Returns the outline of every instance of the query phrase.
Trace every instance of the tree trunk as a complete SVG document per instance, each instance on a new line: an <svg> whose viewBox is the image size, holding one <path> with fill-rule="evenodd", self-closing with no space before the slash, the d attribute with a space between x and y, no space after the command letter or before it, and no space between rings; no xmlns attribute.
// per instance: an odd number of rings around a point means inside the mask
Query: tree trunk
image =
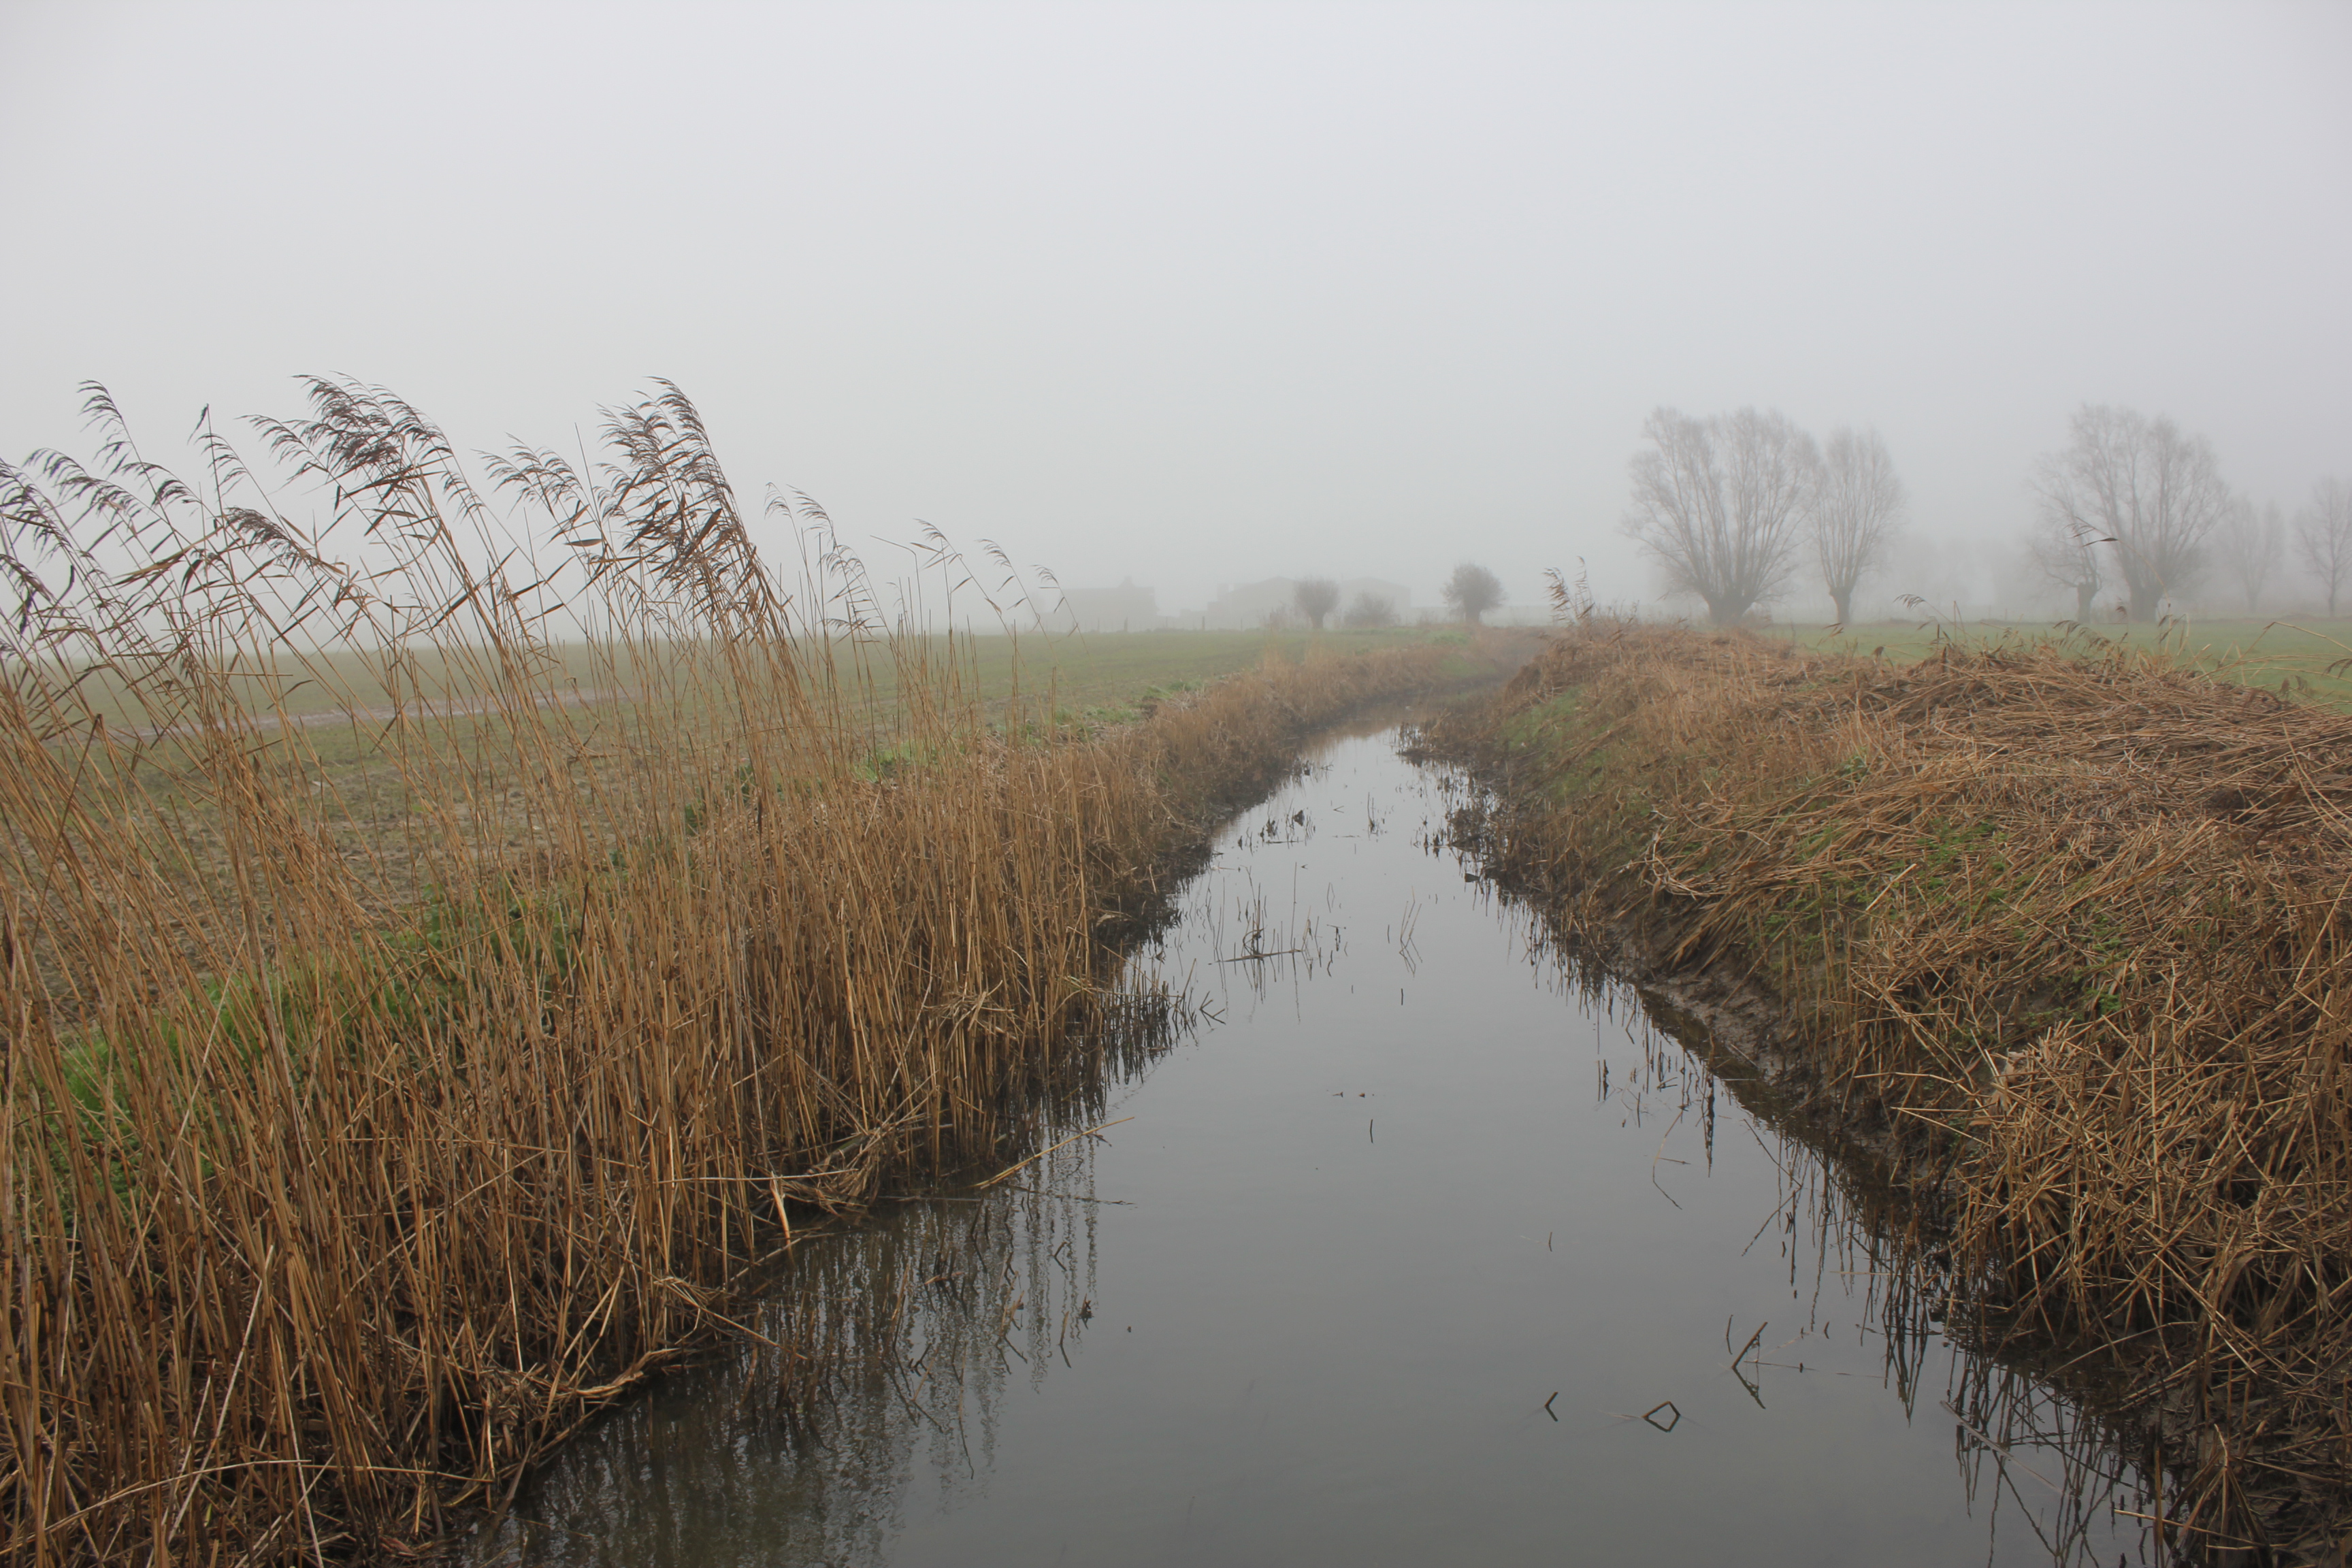
<svg viewBox="0 0 2352 1568"><path fill-rule="evenodd" d="M2135 623L2156 619L2163 601L2164 590L2160 583L2131 583L2129 589L2128 618Z"/></svg>
<svg viewBox="0 0 2352 1568"><path fill-rule="evenodd" d="M1849 584L1842 588L1833 586L1831 590L1835 608L1835 616L1837 624L1843 626L1851 624L1851 599L1854 585Z"/></svg>
<svg viewBox="0 0 2352 1568"><path fill-rule="evenodd" d="M2077 600L2076 622L2086 626L2092 623L2095 607L2095 603L2097 588L2096 584L2078 583L2074 585Z"/></svg>

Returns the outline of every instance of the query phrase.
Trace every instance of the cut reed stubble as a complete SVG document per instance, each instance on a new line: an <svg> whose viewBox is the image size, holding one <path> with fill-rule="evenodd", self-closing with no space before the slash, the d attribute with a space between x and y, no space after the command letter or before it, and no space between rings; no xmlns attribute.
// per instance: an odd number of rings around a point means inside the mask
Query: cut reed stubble
<svg viewBox="0 0 2352 1568"><path fill-rule="evenodd" d="M2352 1362L2352 927L2343 896L2352 872L2352 716L2247 688L2179 656L2073 639L1948 647L1910 667L1594 616L1564 633L1485 716L1453 737L1513 779L1486 844L1492 858L1551 888L1570 924L1592 933L1636 928L1661 955L1752 971L1787 1005L1819 1105L1850 1127L1871 1123L1944 1225L1964 1294L2010 1322L2116 1344L2108 1368L2136 1384L2137 1418L2163 1427L2178 1470L2167 1516L2213 1539L2247 1541L2340 1514L2352 1478L2343 1369Z"/></svg>

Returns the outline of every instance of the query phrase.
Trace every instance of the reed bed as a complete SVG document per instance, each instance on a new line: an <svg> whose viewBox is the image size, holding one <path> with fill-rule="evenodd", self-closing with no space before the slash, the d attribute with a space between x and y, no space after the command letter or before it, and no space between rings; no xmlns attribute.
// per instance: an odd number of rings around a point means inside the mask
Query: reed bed
<svg viewBox="0 0 2352 1568"><path fill-rule="evenodd" d="M743 1282L813 1220L861 1205L887 1179L1000 1157L1017 1146L1039 1090L1100 1058L1124 930L1214 802L1285 764L1300 732L1373 697L1431 687L1459 658L1433 645L1264 666L1109 732L1059 724L1052 689L982 693L968 643L882 624L871 582L803 498L771 499L803 549L791 578L763 562L693 405L672 387L610 416L596 467L524 448L467 463L424 416L383 391L320 379L300 420L257 423L280 487L267 490L213 431L196 482L147 463L100 393L94 463L48 454L0 472L0 583L13 600L0 643L0 1529L10 1563L262 1563L399 1553L443 1533L456 1510L499 1503L530 1459L697 1340L734 1330ZM1003 600L937 538L925 544L942 601ZM306 490L330 520L314 532L290 523L273 498Z"/></svg>
<svg viewBox="0 0 2352 1568"><path fill-rule="evenodd" d="M1961 1295L1992 1321L2099 1347L2077 1364L2128 1385L2109 1405L2143 1434L2173 1487L2159 1509L2173 1545L2316 1561L2352 1521L2352 715L2227 682L2174 658L2084 639L1941 650L1908 666L1590 616L1564 632L1482 715L1441 738L1495 769L1503 804L1483 828L1493 860L1549 887L1571 925L1685 965L1712 963L1753 976L1777 996L1798 1049L1792 1078L1819 1112L1870 1137L1937 1213Z"/></svg>

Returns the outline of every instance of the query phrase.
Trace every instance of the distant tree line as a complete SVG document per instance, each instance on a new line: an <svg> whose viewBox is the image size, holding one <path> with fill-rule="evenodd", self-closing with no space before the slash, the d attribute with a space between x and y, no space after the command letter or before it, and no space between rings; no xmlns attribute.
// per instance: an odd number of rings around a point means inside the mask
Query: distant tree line
<svg viewBox="0 0 2352 1568"><path fill-rule="evenodd" d="M1291 609L1319 632L1329 617L1339 612L1342 625L1352 629L1389 626L1398 624L1399 613L1394 602L1385 596L1363 590L1340 611L1341 588L1338 581L1326 577L1306 577L1294 584Z"/></svg>
<svg viewBox="0 0 2352 1568"><path fill-rule="evenodd" d="M1836 430L1824 446L1780 414L1748 409L1702 419L1661 406L1643 426L1647 447L1632 460L1633 502L1622 527L1664 571L1670 591L1692 594L1706 602L1711 622L1728 625L1781 593L1808 556L1833 602L1840 623L1849 620L1854 589L1883 557L1904 512L1905 493L1884 443L1874 431Z"/></svg>
<svg viewBox="0 0 2352 1568"><path fill-rule="evenodd" d="M2039 459L2032 479L2038 515L2027 556L2038 575L2074 596L2076 619L2095 619L2104 593L2116 591L2123 616L2146 621L2193 583L2221 589L2252 615L2291 556L2332 617L2352 579L2352 487L2324 478L2291 521L2275 503L2259 508L2226 485L2210 443L2163 416L2149 418L2131 409L2085 405L2071 418L2068 445ZM1702 419L1661 406L1644 422L1644 446L1631 461L1632 500L1622 527L1663 570L1668 590L1701 598L1714 624L1732 623L1780 595L1808 567L1846 624L1857 585L1883 565L1905 515L1905 489L1876 432L1841 427L1822 443L1780 414L1749 408Z"/></svg>
<svg viewBox="0 0 2352 1568"><path fill-rule="evenodd" d="M2042 458L2033 482L2040 508L2028 555L2042 578L2074 595L2077 620L2094 619L2103 593L2116 590L2120 612L2134 621L2154 618L2170 597L2201 581L2228 592L2250 614L2260 614L2263 595L2292 554L2334 617L2344 588L2352 584L2352 497L2342 479L2321 479L2291 523L2275 501L2260 508L2227 486L2210 442L2161 415L2152 419L2130 409L2085 404L2072 416L2068 447Z"/></svg>
<svg viewBox="0 0 2352 1568"><path fill-rule="evenodd" d="M1458 564L1440 594L1444 603L1460 619L1477 625L1485 613L1504 604L1507 595L1497 576L1483 566L1465 563ZM1290 609L1318 631L1339 608L1342 591L1338 582L1330 578L1309 576L1295 582ZM1389 598L1364 590L1349 602L1341 616L1341 624L1349 628L1391 627L1400 622L1399 607Z"/></svg>

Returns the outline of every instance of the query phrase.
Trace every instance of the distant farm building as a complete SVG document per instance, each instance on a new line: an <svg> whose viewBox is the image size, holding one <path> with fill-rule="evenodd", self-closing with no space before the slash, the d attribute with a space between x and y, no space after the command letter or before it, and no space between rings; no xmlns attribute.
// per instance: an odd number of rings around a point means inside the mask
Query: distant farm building
<svg viewBox="0 0 2352 1568"><path fill-rule="evenodd" d="M1129 577L1114 588L1063 588L1059 608L1045 616L1047 628L1054 631L1104 632L1155 630L1174 623L1159 614L1153 588L1137 586Z"/></svg>

